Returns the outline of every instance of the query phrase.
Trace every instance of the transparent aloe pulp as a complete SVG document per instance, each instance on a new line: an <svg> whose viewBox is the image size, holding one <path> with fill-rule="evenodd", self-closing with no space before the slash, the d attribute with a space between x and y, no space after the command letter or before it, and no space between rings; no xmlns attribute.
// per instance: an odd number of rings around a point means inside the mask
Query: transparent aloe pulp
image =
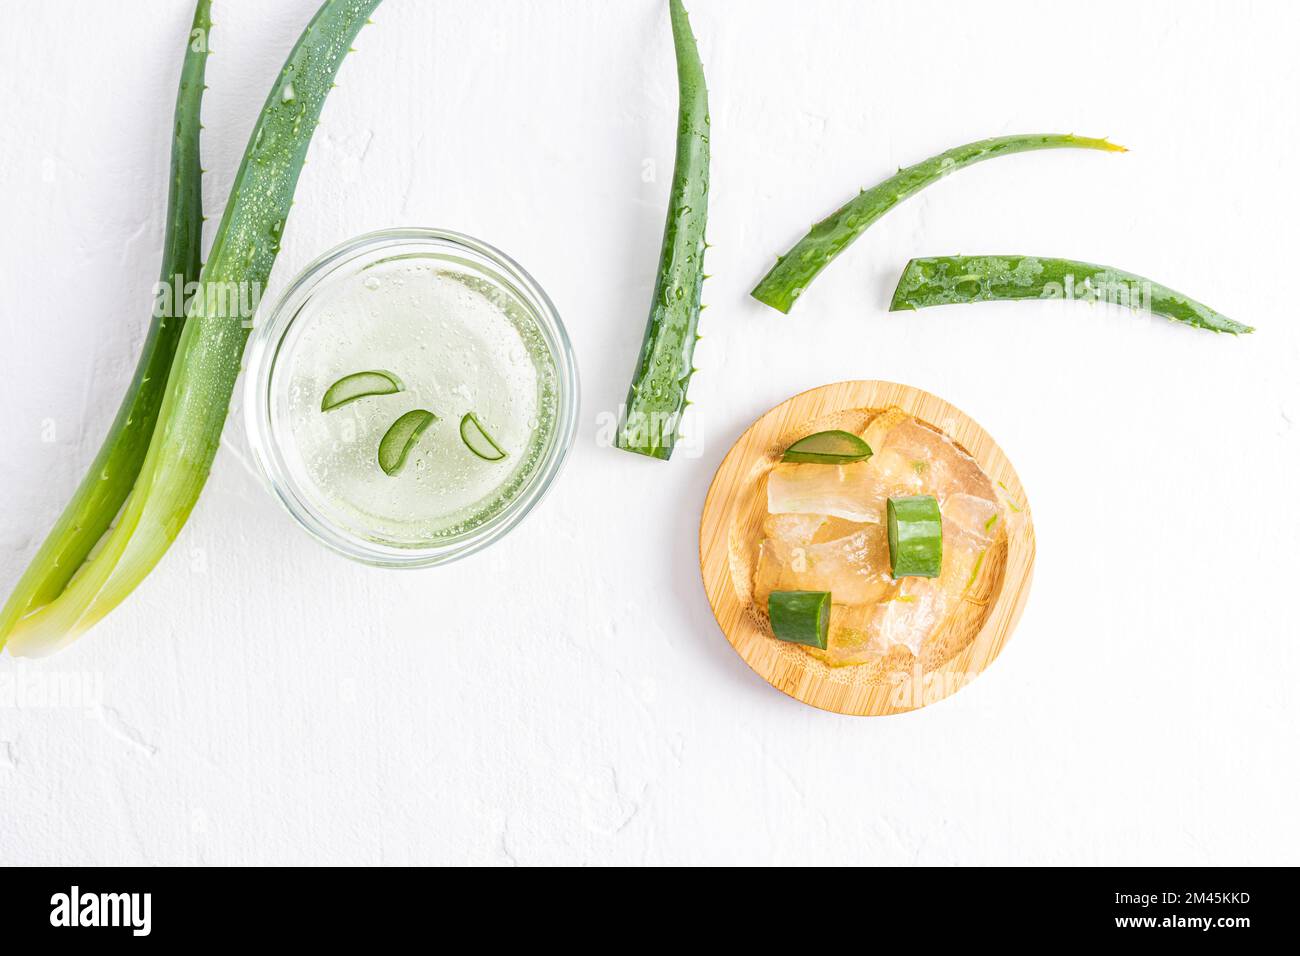
<svg viewBox="0 0 1300 956"><path fill-rule="evenodd" d="M299 312L277 358L277 396L272 409L285 461L314 505L337 523L368 539L399 546L423 546L467 533L497 515L519 493L542 460L556 424L557 369L536 317L504 277L449 254L418 253L385 259L336 276L315 290ZM438 419L423 432L398 474L386 475L377 462L378 443L393 422L412 409L430 410ZM320 407L325 390L342 377L369 369L392 372L405 386L397 394L368 396L323 413ZM499 461L485 461L467 448L458 431L462 417L472 411L507 455Z"/></svg>

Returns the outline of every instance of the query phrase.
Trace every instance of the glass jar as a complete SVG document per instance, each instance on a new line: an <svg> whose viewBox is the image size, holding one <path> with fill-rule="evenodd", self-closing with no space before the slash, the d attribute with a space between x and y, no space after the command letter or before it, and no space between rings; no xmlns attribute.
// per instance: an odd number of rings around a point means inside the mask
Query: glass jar
<svg viewBox="0 0 1300 956"><path fill-rule="evenodd" d="M400 228L358 236L319 257L298 275L250 338L245 382L247 427L253 454L272 491L298 523L325 545L357 561L384 567L428 567L474 553L508 533L537 505L557 476L575 437L579 386L572 347L555 306L528 273L504 253L471 237L438 229ZM413 404L429 409L430 437L419 431L395 473L385 472L375 454L387 425ZM368 393L340 407L323 408L322 394L337 376L382 369L395 388ZM499 436L484 443L479 425Z"/></svg>

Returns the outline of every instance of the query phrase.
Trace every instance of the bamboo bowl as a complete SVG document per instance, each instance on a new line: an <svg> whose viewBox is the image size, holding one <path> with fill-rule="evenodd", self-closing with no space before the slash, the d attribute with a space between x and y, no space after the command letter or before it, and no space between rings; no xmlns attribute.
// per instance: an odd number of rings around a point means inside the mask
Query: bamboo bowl
<svg viewBox="0 0 1300 956"><path fill-rule="evenodd" d="M932 394L903 385L877 381L850 381L819 387L793 397L760 417L735 443L720 465L705 500L700 529L700 563L706 593L719 625L739 656L774 688L814 707L849 715L876 716L907 712L947 697L974 679L994 660L1010 637L1027 600L1035 553L1035 541L1028 501L1011 463L990 436L972 418ZM1001 497L1002 527L987 553L972 592L915 659L904 651L906 665L870 664L830 667L795 645L777 640L752 600L753 573L766 510L765 479L787 446L798 438L816 431L839 428L859 433L876 413L894 406L947 435L980 465Z"/></svg>

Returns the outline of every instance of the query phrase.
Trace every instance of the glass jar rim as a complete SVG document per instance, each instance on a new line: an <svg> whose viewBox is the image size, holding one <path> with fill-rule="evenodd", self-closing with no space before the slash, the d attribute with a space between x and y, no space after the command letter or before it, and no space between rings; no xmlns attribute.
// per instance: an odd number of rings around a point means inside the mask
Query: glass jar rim
<svg viewBox="0 0 1300 956"><path fill-rule="evenodd" d="M352 238L324 252L300 271L281 295L265 321L258 321L250 335L244 387L245 422L252 455L269 490L302 528L327 547L354 560L378 567L411 568L436 566L475 553L507 534L542 500L561 470L576 435L578 402L578 374L571 342L556 308L543 289L519 263L492 245L464 234L440 228L400 227L369 232ZM386 249L421 246L482 260L507 278L538 322L539 329L556 365L556 422L539 463L518 494L497 513L476 528L441 543L424 546L404 546L367 539L331 520L311 501L293 475L276 440L272 411L276 360L285 339L312 293L344 268L382 259Z"/></svg>

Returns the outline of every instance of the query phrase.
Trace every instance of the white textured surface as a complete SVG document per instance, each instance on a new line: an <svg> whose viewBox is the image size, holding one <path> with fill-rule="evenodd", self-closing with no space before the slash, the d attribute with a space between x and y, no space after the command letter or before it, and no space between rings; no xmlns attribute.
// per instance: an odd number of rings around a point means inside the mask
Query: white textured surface
<svg viewBox="0 0 1300 956"><path fill-rule="evenodd" d="M367 570L326 553L292 525L227 449L191 522L161 566L121 609L67 653L30 667L0 658L0 863L478 862L1297 863L1300 717L1294 575L1300 532L1300 335L1295 300L1300 6L1288 3L955 4L693 0L711 92L715 151L705 332L696 384L698 442L666 465L597 446L598 417L621 401L643 330L672 160L675 87L666 13L660 0L387 0L344 68L309 159L276 274L278 286L322 249L367 229L399 224L446 225L490 240L521 260L557 301L577 348L585 388L578 446L552 497L507 541L457 566L415 574ZM933 390L977 417L1015 461L1034 506L1040 549L1034 592L1015 638L993 668L953 698L909 716L864 721L816 712L780 695L748 671L717 631L698 582L696 524L709 478L730 443L756 415L798 390L845 378L887 378ZM1 328L0 589L7 591L91 458L137 357L161 244L170 114L188 2L8 3L0 40ZM893 280L909 255L989 251L1072 256L1142 271L1261 329L1240 341L1098 310L1007 304L885 315ZM958 174L887 216L823 276L789 319L756 305L746 291L806 224L893 169L970 139L1023 130L1106 135L1134 149L1122 157L1064 150L999 160ZM215 218L270 80L316 0L218 0L205 120L206 198ZM80 706L52 706L33 695L84 678Z"/></svg>

